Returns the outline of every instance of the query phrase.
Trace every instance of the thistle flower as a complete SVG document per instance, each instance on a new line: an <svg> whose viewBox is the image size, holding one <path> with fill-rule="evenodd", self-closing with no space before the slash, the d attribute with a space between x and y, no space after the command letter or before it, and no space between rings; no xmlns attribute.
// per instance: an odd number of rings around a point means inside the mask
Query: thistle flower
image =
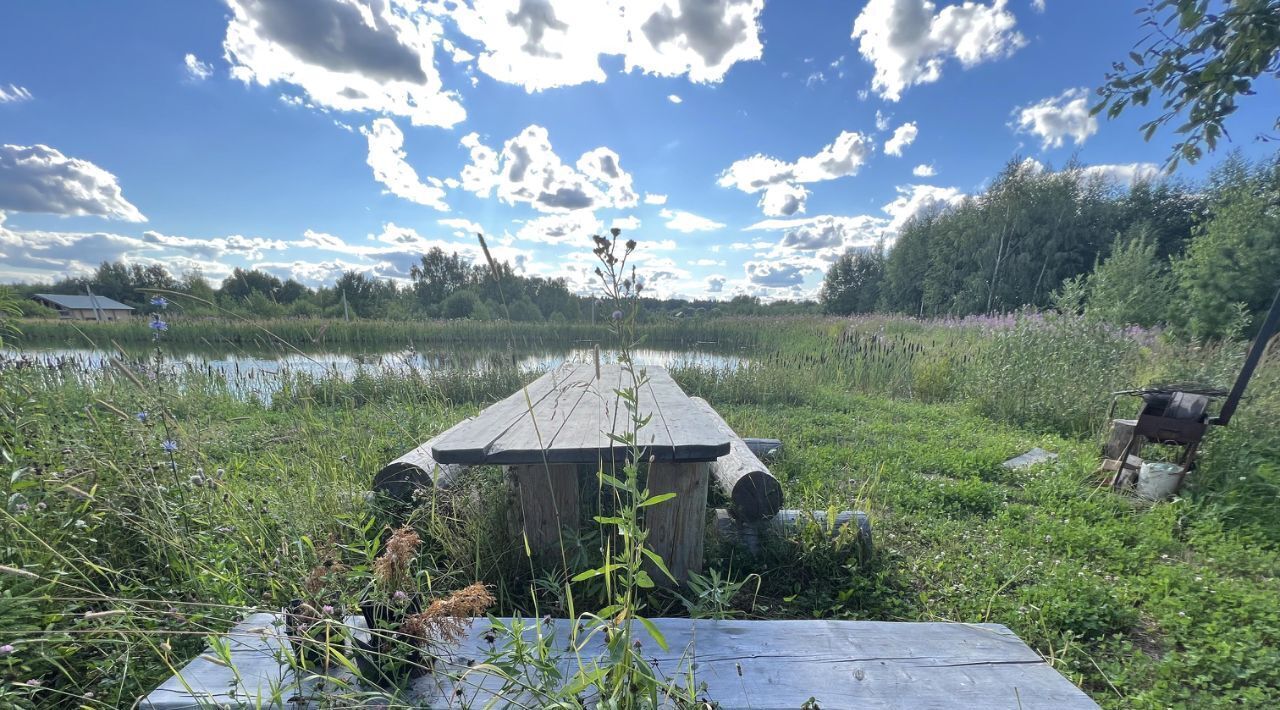
<svg viewBox="0 0 1280 710"><path fill-rule="evenodd" d="M178 450L178 443L174 440L164 440L162 443L162 447L165 452L172 453Z"/></svg>
<svg viewBox="0 0 1280 710"><path fill-rule="evenodd" d="M327 604L323 605L321 610L323 614L329 616L333 615L335 610L333 606Z"/></svg>

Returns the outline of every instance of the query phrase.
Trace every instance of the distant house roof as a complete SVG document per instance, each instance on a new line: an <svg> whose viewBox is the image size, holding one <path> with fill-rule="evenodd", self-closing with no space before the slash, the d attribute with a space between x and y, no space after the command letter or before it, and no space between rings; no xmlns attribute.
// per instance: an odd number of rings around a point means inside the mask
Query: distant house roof
<svg viewBox="0 0 1280 710"><path fill-rule="evenodd" d="M134 310L132 307L109 298L98 296L55 294L35 294L35 298L50 302L61 308L76 310Z"/></svg>

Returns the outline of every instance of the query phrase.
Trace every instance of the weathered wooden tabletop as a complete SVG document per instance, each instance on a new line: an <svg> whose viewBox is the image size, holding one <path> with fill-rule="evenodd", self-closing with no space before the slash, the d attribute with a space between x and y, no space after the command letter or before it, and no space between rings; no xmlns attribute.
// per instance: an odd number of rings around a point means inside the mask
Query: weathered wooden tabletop
<svg viewBox="0 0 1280 710"><path fill-rule="evenodd" d="M724 710L795 710L811 697L822 710L881 708L972 708L1022 710L1087 710L1098 706L1003 625L934 622L694 620L670 618L653 620L671 649L664 651L642 631L639 635L645 655L664 677L684 678L692 670L695 685L706 684L699 696L716 702ZM298 676L281 661L289 651L278 616L259 613L249 617L229 634L232 668L207 653L195 659L139 703L150 710L183 710L212 707L318 707L326 703L315 675ZM490 624L478 619L454 650L441 656L435 673L417 680L407 700L421 708L490 707L537 707L537 698L499 694L504 680L478 666L492 648L484 638ZM551 661L562 669L562 678L569 679L582 668L591 669L607 655L599 637L579 633L571 645L572 621L558 618L542 631L555 636ZM358 688L328 682L329 691L354 697ZM538 620L524 620L526 640L531 641ZM363 621L353 617L349 622L360 628ZM343 704L332 697L326 707ZM332 672L349 679L340 668Z"/></svg>
<svg viewBox="0 0 1280 710"><path fill-rule="evenodd" d="M458 424L435 440L431 455L439 464L593 464L600 460L621 460L627 448L609 436L624 433L631 429L630 415L616 391L631 387L633 377L619 364L600 365L598 380L595 364L567 362L505 399L483 410L477 417ZM730 452L729 438L705 412L699 410L662 367L644 367L647 377L639 392L639 414L652 417L648 424L640 429L637 438L646 458L661 462L680 463L712 461Z"/></svg>

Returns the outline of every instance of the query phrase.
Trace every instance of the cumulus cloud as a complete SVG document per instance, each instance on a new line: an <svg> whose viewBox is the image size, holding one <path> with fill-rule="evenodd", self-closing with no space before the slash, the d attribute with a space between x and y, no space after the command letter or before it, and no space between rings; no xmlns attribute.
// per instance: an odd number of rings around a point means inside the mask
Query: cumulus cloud
<svg viewBox="0 0 1280 710"><path fill-rule="evenodd" d="M1090 114L1088 103L1088 90L1084 88L1067 89L1061 94L1015 110L1017 131L1038 135L1044 149L1061 147L1068 137L1078 146L1099 129L1096 117Z"/></svg>
<svg viewBox="0 0 1280 710"><path fill-rule="evenodd" d="M600 58L612 55L622 56L626 70L666 76L685 75L694 82L719 82L736 62L759 59L762 53L758 18L764 0L601 0L593 2L553 2L549 0L476 0L469 4L443 9L461 32L482 47L476 63L480 70L495 79L534 91L606 80Z"/></svg>
<svg viewBox="0 0 1280 710"><path fill-rule="evenodd" d="M689 233L705 231L713 231L723 228L725 224L682 210L662 209L659 216L666 220L665 226L670 229L684 233Z"/></svg>
<svg viewBox="0 0 1280 710"><path fill-rule="evenodd" d="M665 194L646 193L644 197L644 203L651 205L664 205L668 198Z"/></svg>
<svg viewBox="0 0 1280 710"><path fill-rule="evenodd" d="M554 152L546 128L531 124L519 134L505 143L500 152L483 144L476 133L465 135L460 143L470 151L471 161L461 172L461 187L483 198L495 192L500 200L509 204L528 204L538 211L559 213L600 208L629 208L636 205L639 198L632 186L632 177L621 168L619 155L604 146L584 153L573 166L568 165Z"/></svg>
<svg viewBox="0 0 1280 710"><path fill-rule="evenodd" d="M610 227L620 229L626 231L638 230L641 226L641 220L634 216L627 216L616 218L612 220Z"/></svg>
<svg viewBox="0 0 1280 710"><path fill-rule="evenodd" d="M787 162L774 157L757 154L735 162L718 176L718 184L723 187L731 187L749 194L764 192L759 205L767 216L786 216L804 211L804 201L809 193L799 185L855 175L874 149L874 142L871 137L858 133L845 131L814 155L802 157L793 162Z"/></svg>
<svg viewBox="0 0 1280 710"><path fill-rule="evenodd" d="M900 157L904 149L914 142L918 134L918 130L917 125L913 122L909 122L901 125L896 129L890 139L887 140L884 145L884 152L888 155Z"/></svg>
<svg viewBox="0 0 1280 710"><path fill-rule="evenodd" d="M402 131L390 118L378 118L368 127L361 129L361 133L366 136L368 144L367 164L372 168L374 179L386 187L385 191L407 200L445 212L450 210L445 200L445 191L439 184L426 184L422 182L414 168L407 163L403 148L404 138Z"/></svg>
<svg viewBox="0 0 1280 710"><path fill-rule="evenodd" d="M314 106L343 111L371 111L409 118L414 125L453 126L465 118L465 111L454 92L445 91L434 63L434 45L441 32L440 22L421 16L413 3L382 0L228 0L232 11L223 47L233 78L265 86L280 82L300 88Z"/></svg>
<svg viewBox="0 0 1280 710"><path fill-rule="evenodd" d="M927 0L870 0L854 22L852 38L858 42L859 52L875 69L871 87L886 100L897 101L904 90L912 86L937 81L947 60L954 58L965 68L1010 55L1026 44L1026 39L1016 29L1016 18L1007 8L1007 0L993 0L990 4L969 1L937 10L936 4Z"/></svg>
<svg viewBox="0 0 1280 710"><path fill-rule="evenodd" d="M964 200L965 194L955 188L924 185L909 185L896 187L898 195L894 200L883 206L883 210L891 216L890 229L896 232L912 217L925 210L954 204Z"/></svg>
<svg viewBox="0 0 1280 710"><path fill-rule="evenodd" d="M196 82L203 81L211 77L214 71L213 65L199 60L193 53L187 53L184 58L184 65L189 79Z"/></svg>
<svg viewBox="0 0 1280 710"><path fill-rule="evenodd" d="M473 221L462 218L446 218L437 220L438 224L455 230L454 235L461 237L473 237L478 234L483 234L484 230L481 225Z"/></svg>
<svg viewBox="0 0 1280 710"><path fill-rule="evenodd" d="M1085 166L1082 171L1088 175L1097 176L1104 180L1127 186L1140 182L1154 180L1160 176L1161 170L1156 164L1141 162L1125 164L1104 164Z"/></svg>
<svg viewBox="0 0 1280 710"><path fill-rule="evenodd" d="M933 164L919 164L913 168L912 174L918 177L931 177L937 174Z"/></svg>
<svg viewBox="0 0 1280 710"><path fill-rule="evenodd" d="M565 214L545 215L525 222L516 234L519 240L549 244L568 244L585 246L589 245L591 235L602 233L604 223L590 211L578 211Z"/></svg>
<svg viewBox="0 0 1280 710"><path fill-rule="evenodd" d="M748 282L755 285L772 289L795 287L802 285L807 275L820 271L821 267L807 260L789 260L768 259L756 261L749 261L744 264L744 271Z"/></svg>
<svg viewBox="0 0 1280 710"><path fill-rule="evenodd" d="M0 85L0 104L11 103L19 103L31 100L33 95L24 87L12 84L7 85Z"/></svg>
<svg viewBox="0 0 1280 710"><path fill-rule="evenodd" d="M714 294L721 293L727 280L723 275L712 275L705 279L705 286L708 293Z"/></svg>
<svg viewBox="0 0 1280 710"><path fill-rule="evenodd" d="M56 149L43 145L25 146L0 144L0 209L22 212L39 212L70 216L96 216L132 222L143 222L147 219L136 207L125 199L114 175L89 161L66 156Z"/></svg>

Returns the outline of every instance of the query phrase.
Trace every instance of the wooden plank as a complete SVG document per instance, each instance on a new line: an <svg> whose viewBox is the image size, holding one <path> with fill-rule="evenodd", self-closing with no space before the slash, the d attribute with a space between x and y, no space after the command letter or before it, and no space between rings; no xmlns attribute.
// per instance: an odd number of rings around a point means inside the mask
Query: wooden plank
<svg viewBox="0 0 1280 710"><path fill-rule="evenodd" d="M680 389L664 368L648 368L648 381L641 389L641 412L653 412L653 426L660 425L663 429L655 431L655 436L662 437L661 430L670 438L671 452L657 446L661 442L660 438L655 441L655 454L658 460L685 461L712 461L729 453L732 431L722 430L715 418L709 417L693 403L690 397Z"/></svg>
<svg viewBox="0 0 1280 710"><path fill-rule="evenodd" d="M530 402L536 407L541 400L553 393L561 382L572 377L577 370L586 366L576 363L566 363L539 378L526 387L482 411L480 415L461 426L453 428L432 447L433 459L442 464L487 464L487 451L489 446L528 412Z"/></svg>
<svg viewBox="0 0 1280 710"><path fill-rule="evenodd" d="M545 555L559 549L562 527L577 529L579 521L579 490L576 465L547 465L533 464L508 466L506 470L516 486L522 526L532 552L536 555Z"/></svg>
<svg viewBox="0 0 1280 710"><path fill-rule="evenodd" d="M549 452L553 450L553 442L580 401L588 392L593 381L594 369L589 367L579 367L571 375L560 380L554 391L541 399L531 411L527 408L519 415L514 423L487 447L486 461L495 464L537 462L528 452L542 451Z"/></svg>
<svg viewBox="0 0 1280 710"><path fill-rule="evenodd" d="M1003 625L924 622L792 620L786 621L664 619L651 620L669 644L665 652L637 625L637 639L662 676L683 678L692 667L694 684L706 686L699 696L715 701L722 710L793 710L812 697L823 710L879 708L980 708L998 710L1090 710L1098 707L1088 696L1045 662ZM182 681L172 677L139 704L151 710L205 707L185 690L184 681L229 706L251 706L260 697L263 705L283 708L288 697L310 697L317 706L316 680L293 686L293 674L279 665L279 627L271 625L271 615L257 614L232 630L232 669L201 656L181 669ZM477 619L454 650L443 652L434 674L417 680L405 701L422 708L489 707L539 707L539 699L529 695L496 697L503 682L480 666L492 648L485 638L490 626ZM532 644L535 629L555 637L548 645L566 683L583 664L605 663L605 650L599 634L588 636L572 620L556 619L546 624L529 618L522 621L526 639ZM271 704L271 687L280 689L281 700ZM354 687L346 692L353 701L362 690ZM348 622L359 629L364 623L354 616ZM234 700L227 692L233 687L239 692Z"/></svg>
<svg viewBox="0 0 1280 710"><path fill-rule="evenodd" d="M646 507L644 524L648 532L647 544L650 549L662 558L677 583L686 584L690 572L701 572L706 524L706 506L709 471L708 463L677 463L656 462L649 464L647 486L651 496L675 492L675 498ZM671 580L656 569L650 569L649 573L658 584L670 584Z"/></svg>
<svg viewBox="0 0 1280 710"><path fill-rule="evenodd" d="M624 404L616 393L622 386L624 374L623 369L616 365L605 365L600 367L600 378L591 382L587 393L570 416L569 420L553 442L557 455L563 452L566 458L598 466L615 460L615 450L619 446L607 436L609 432L623 432L628 425L628 416Z"/></svg>

